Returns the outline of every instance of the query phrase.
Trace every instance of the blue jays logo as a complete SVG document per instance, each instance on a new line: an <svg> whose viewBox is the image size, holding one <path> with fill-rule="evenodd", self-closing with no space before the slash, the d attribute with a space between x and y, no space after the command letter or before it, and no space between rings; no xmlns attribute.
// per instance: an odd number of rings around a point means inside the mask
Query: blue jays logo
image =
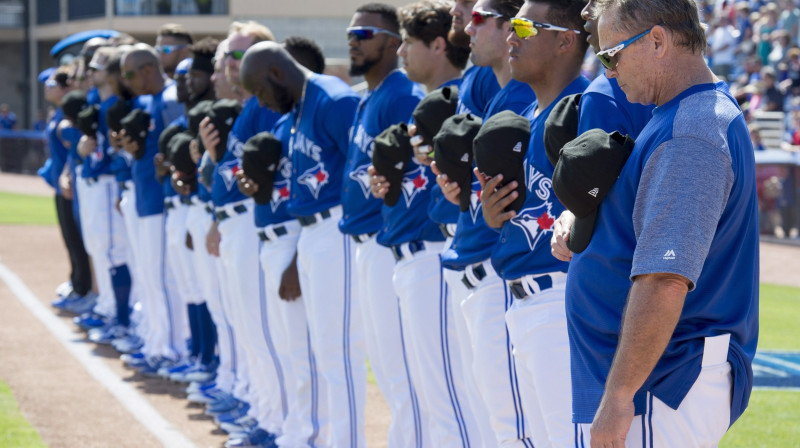
<svg viewBox="0 0 800 448"><path fill-rule="evenodd" d="M479 214L481 210L481 187L479 181L474 181L471 186L470 207L470 213L473 223L475 223Z"/></svg>
<svg viewBox="0 0 800 448"><path fill-rule="evenodd" d="M303 185L307 186L316 200L322 187L328 183L329 179L329 173L324 169L323 164L319 163L307 170L298 177L298 182Z"/></svg>
<svg viewBox="0 0 800 448"><path fill-rule="evenodd" d="M92 165L95 165L103 160L105 156L105 142L106 140L104 134L101 132L97 132L96 137L97 145L95 149L90 155Z"/></svg>
<svg viewBox="0 0 800 448"><path fill-rule="evenodd" d="M533 251L536 246L546 233L551 232L555 219L551 214L552 203L546 202L536 207L527 208L520 211L519 215L511 219L512 224L521 228L526 237L530 250Z"/></svg>
<svg viewBox="0 0 800 448"><path fill-rule="evenodd" d="M220 164L218 165L217 169L226 186L226 190L230 191L237 181L235 176L239 169L237 160L234 159Z"/></svg>
<svg viewBox="0 0 800 448"><path fill-rule="evenodd" d="M421 166L416 169L406 173L402 181L402 192L406 202L406 206L409 207L416 195L420 192L426 190L429 181L425 173L425 169Z"/></svg>
<svg viewBox="0 0 800 448"><path fill-rule="evenodd" d="M354 169L349 174L350 179L354 181L359 184L366 199L370 198L370 194L369 175L367 169L369 166L369 164L365 164Z"/></svg>
<svg viewBox="0 0 800 448"><path fill-rule="evenodd" d="M289 199L290 195L290 184L289 180L285 180L279 181L273 183L272 195L271 196L270 205L273 213L275 213L283 202L285 202Z"/></svg>

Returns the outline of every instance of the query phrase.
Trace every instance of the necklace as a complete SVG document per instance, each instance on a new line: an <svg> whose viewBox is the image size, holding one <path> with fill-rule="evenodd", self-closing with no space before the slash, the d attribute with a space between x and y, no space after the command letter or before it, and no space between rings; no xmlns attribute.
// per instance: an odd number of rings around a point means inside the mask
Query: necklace
<svg viewBox="0 0 800 448"><path fill-rule="evenodd" d="M306 78L304 82L301 94L298 113L294 124L291 129L291 135L295 134L299 126L302 116L305 100L306 89L308 82L308 78Z"/></svg>

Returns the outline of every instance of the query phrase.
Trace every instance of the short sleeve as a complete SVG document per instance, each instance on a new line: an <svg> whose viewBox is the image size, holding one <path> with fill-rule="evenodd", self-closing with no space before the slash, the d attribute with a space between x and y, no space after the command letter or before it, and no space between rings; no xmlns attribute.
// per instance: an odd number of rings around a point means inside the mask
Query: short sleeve
<svg viewBox="0 0 800 448"><path fill-rule="evenodd" d="M326 132L334 142L338 151L346 157L349 145L349 140L350 130L353 124L359 100L357 96L345 96L332 102L324 119L324 123L326 128Z"/></svg>
<svg viewBox="0 0 800 448"><path fill-rule="evenodd" d="M587 131L593 129L601 129L609 134L618 130L621 134L633 135L630 125L630 120L625 116L625 112L620 107L616 100L606 95L595 93L587 93L582 96L580 103L580 112L578 133L582 134Z"/></svg>

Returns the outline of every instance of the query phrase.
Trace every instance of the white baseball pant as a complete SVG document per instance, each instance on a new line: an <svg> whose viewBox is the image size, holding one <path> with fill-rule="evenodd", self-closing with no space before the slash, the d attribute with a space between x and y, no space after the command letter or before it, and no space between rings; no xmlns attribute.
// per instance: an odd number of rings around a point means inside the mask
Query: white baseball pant
<svg viewBox="0 0 800 448"><path fill-rule="evenodd" d="M430 446L441 447L453 447L472 446L479 443L477 423L465 395L464 370L453 323L454 317L447 286L444 279L440 256L444 244L425 241L425 248L411 255L408 243L401 245L399 251L405 256L396 263L393 280L395 291L399 297L402 322L412 379L420 398L421 407L427 411Z"/></svg>
<svg viewBox="0 0 800 448"><path fill-rule="evenodd" d="M282 385L285 398L283 412L284 419L276 440L278 446L288 448L303 448L324 445L324 433L320 430L327 425L327 401L325 396L324 381L320 381L310 346L305 307L302 296L291 301L281 300L279 293L283 273L291 263L296 253L300 230L300 224L294 219L279 224L268 226L258 229L270 239L261 242L260 257L266 291L269 329L282 367ZM285 235L276 235L275 229L282 227L287 231Z"/></svg>
<svg viewBox="0 0 800 448"><path fill-rule="evenodd" d="M233 333L227 320L222 303L219 278L216 266L218 259L207 252L205 241L213 216L207 211L204 203L197 202L192 204L189 208L186 220L188 230L191 236L194 248L191 252L194 259L194 266L196 270L196 276L201 298L205 300L212 319L217 329L219 365L217 369L216 387L227 393L232 393L235 376Z"/></svg>
<svg viewBox="0 0 800 448"><path fill-rule="evenodd" d="M136 209L136 201L133 182L129 180L124 182L121 186L119 208L122 215L125 228L125 234L129 248L128 257L129 268L132 279L132 284L129 302L131 310L131 322L134 322L134 318L141 321L141 304L139 300L143 288L142 283L141 262L142 258L141 247L138 243L138 232L137 228L138 216ZM136 327L137 334L144 334L143 324Z"/></svg>
<svg viewBox="0 0 800 448"><path fill-rule="evenodd" d="M730 426L730 405L732 397L732 382L731 367L727 360L730 333L706 338L701 372L676 411L648 392L645 414L634 417L624 445L631 448L680 447L712 448L717 446ZM574 446L591 446L591 424L576 424Z"/></svg>
<svg viewBox="0 0 800 448"><path fill-rule="evenodd" d="M191 304L202 304L201 294L191 249L186 246L186 237L188 230L188 217L190 206L181 202L177 195L171 198L174 208L168 209L166 222L167 234L167 242L170 253L175 255L169 259L178 285L180 289L180 298L184 306Z"/></svg>
<svg viewBox="0 0 800 448"><path fill-rule="evenodd" d="M572 405L570 355L564 298L566 273L550 273L553 287L537 292L538 286L529 276L521 279L533 293L522 299L515 299L506 313L505 319L513 347L519 381L530 386L520 389L523 405L530 425L535 447L574 447L574 427L572 423Z"/></svg>
<svg viewBox="0 0 800 448"><path fill-rule="evenodd" d="M355 272L363 316L367 352L376 381L391 410L391 422L388 435L388 448L421 446L423 441L422 418L421 411L410 375L403 339L398 300L392 288L387 290L387 285L392 284L395 260L390 249L380 246L373 236L365 242L356 243Z"/></svg>
<svg viewBox="0 0 800 448"><path fill-rule="evenodd" d="M231 392L237 399L248 402L251 400L249 393L249 371L245 345L241 342L243 337L242 332L244 331L241 325L237 324L239 316L234 303L237 296L234 295L232 282L227 277L227 271L221 258L215 257L215 265L220 283L221 304L231 331L229 335L233 349L231 352L232 366L234 375L233 387Z"/></svg>
<svg viewBox="0 0 800 448"><path fill-rule="evenodd" d="M266 298L262 293L263 277L259 269L259 241L254 223L253 209L254 205L252 198L239 203L229 204L224 207L217 207L217 211L225 210L229 217L220 221L218 227L221 235L220 254L226 275L225 279L231 286L231 308L233 312L233 324L236 329L237 344L243 345L247 371L249 415L255 418L263 429L269 430L274 427L274 421L282 421L281 402L278 375L276 369L277 360L269 350L269 331L264 308ZM247 211L240 213L234 210L237 205L244 205Z"/></svg>
<svg viewBox="0 0 800 448"><path fill-rule="evenodd" d="M318 367L326 382L330 427L329 447L365 447L364 412L366 397L366 358L363 325L357 292L353 288L353 239L339 232L338 223L342 213L341 205L330 209L331 217L324 219L317 213L317 223L302 228L298 243L298 269L312 344Z"/></svg>

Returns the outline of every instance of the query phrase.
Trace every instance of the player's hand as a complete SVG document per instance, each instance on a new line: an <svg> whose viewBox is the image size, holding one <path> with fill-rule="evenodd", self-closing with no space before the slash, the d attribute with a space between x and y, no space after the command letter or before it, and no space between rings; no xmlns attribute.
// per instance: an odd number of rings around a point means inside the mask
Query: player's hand
<svg viewBox="0 0 800 448"><path fill-rule="evenodd" d="M207 152L211 155L215 161L217 157L217 146L220 142L219 132L215 128L210 119L207 117L200 122L199 131L199 135Z"/></svg>
<svg viewBox="0 0 800 448"><path fill-rule="evenodd" d="M593 421L591 428L591 447L596 448L624 448L626 437L631 427L635 414L633 399L628 399L614 398L604 395Z"/></svg>
<svg viewBox="0 0 800 448"><path fill-rule="evenodd" d="M456 205L460 205L460 188L457 182L451 182L446 174L441 172L435 162L432 162L430 166L434 174L436 174L436 182L440 187L446 199L450 202Z"/></svg>
<svg viewBox="0 0 800 448"><path fill-rule="evenodd" d="M199 164L202 156L199 149L199 145L196 138L191 140L189 147L190 151L190 156L195 164Z"/></svg>
<svg viewBox="0 0 800 448"><path fill-rule="evenodd" d="M217 225L218 224L215 220L211 225L206 237L206 248L209 254L218 257L220 256L219 251L219 247L221 240L221 236L218 230Z"/></svg>
<svg viewBox="0 0 800 448"><path fill-rule="evenodd" d="M121 130L120 134L122 141L122 146L125 151L132 155L134 155L139 151L139 147L138 143L134 141L126 134L125 130Z"/></svg>
<svg viewBox="0 0 800 448"><path fill-rule="evenodd" d="M554 257L561 261L569 262L573 256L573 252L569 250L566 243L569 239L571 227L575 220L575 216L569 210L565 210L554 223L553 232L551 239L551 252Z"/></svg>
<svg viewBox="0 0 800 448"><path fill-rule="evenodd" d="M183 196L187 196L191 194L192 190L191 185L183 180L180 173L174 169L174 166L171 166L171 170L170 181L173 188L179 195Z"/></svg>
<svg viewBox="0 0 800 448"><path fill-rule="evenodd" d="M64 198L68 200L73 200L73 192L72 177L67 173L62 173L59 177L59 185L61 189L61 193Z"/></svg>
<svg viewBox="0 0 800 448"><path fill-rule="evenodd" d="M251 197L259 190L259 185L247 176L244 172L240 170L236 174L237 186L240 192L247 196Z"/></svg>
<svg viewBox="0 0 800 448"><path fill-rule="evenodd" d="M185 241L185 245L189 250L193 250L194 249L193 245L193 241L190 233L187 230L186 235Z"/></svg>
<svg viewBox="0 0 800 448"><path fill-rule="evenodd" d="M515 190L517 186L517 182L513 181L497 190L497 187L502 184L503 176L499 175L489 179L475 167L474 171L481 185L482 193L481 192L482 213L487 224L490 227L498 229L502 227L505 222L516 216L516 211L505 211L505 208L509 205L517 198L518 194Z"/></svg>
<svg viewBox="0 0 800 448"><path fill-rule="evenodd" d="M388 192L390 184L385 177L380 175L374 167L371 164L368 168L368 173L370 181L370 187L372 195L376 198L381 199L385 197Z"/></svg>
<svg viewBox="0 0 800 448"><path fill-rule="evenodd" d="M95 138L83 135L79 141L77 148L78 154L83 158L87 157L95 151L97 147L97 142Z"/></svg>
<svg viewBox="0 0 800 448"><path fill-rule="evenodd" d="M153 164L154 162L156 177L159 179L163 179L170 171L171 164L162 153L157 153L154 157Z"/></svg>
<svg viewBox="0 0 800 448"><path fill-rule="evenodd" d="M414 124L408 125L408 132L411 139L411 143L414 150L414 156L420 163L429 166L433 160L429 155L433 150L430 144L425 143L422 138L423 137L417 135L417 128Z"/></svg>
<svg viewBox="0 0 800 448"><path fill-rule="evenodd" d="M297 256L296 254L292 261L287 267L282 275L279 293L280 298L285 301L293 301L300 297L301 293L299 281L299 276L297 268Z"/></svg>
<svg viewBox="0 0 800 448"><path fill-rule="evenodd" d="M122 139L120 134L115 131L109 130L109 143L114 149L116 151L123 149L123 144Z"/></svg>

